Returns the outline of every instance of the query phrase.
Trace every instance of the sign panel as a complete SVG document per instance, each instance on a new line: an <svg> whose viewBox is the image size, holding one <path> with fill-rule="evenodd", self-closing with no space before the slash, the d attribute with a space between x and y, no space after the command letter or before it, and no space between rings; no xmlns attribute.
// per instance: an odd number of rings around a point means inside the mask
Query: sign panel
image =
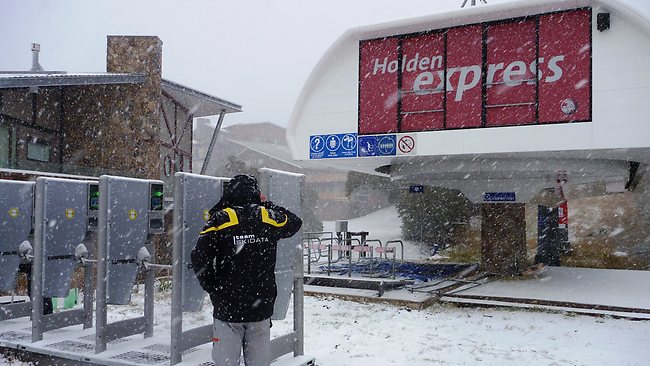
<svg viewBox="0 0 650 366"><path fill-rule="evenodd" d="M84 241L87 232L88 190L89 182L54 178L39 177L36 182L35 235L34 252L38 253L37 247L42 248L42 295L46 297L64 297L68 295L74 271L77 265L74 255L76 246ZM35 260L34 265L38 265Z"/></svg>
<svg viewBox="0 0 650 366"><path fill-rule="evenodd" d="M295 265L297 257L303 258L300 252L302 238L301 231L294 236L280 240L277 247L275 273L277 289L277 297L274 306L274 311L271 319L276 320L280 320L285 318L289 307L295 274ZM260 182L260 187L263 193L266 193L268 200L283 207L285 207L300 217L301 213L303 192L304 175L269 169L263 168L259 170Z"/></svg>
<svg viewBox="0 0 650 366"><path fill-rule="evenodd" d="M392 134L390 135L362 136L359 137L359 150L358 155L359 157L382 156L391 156L396 155L397 148L396 135Z"/></svg>
<svg viewBox="0 0 650 366"><path fill-rule="evenodd" d="M414 155L416 152L416 134L406 134L404 135L397 135L397 155Z"/></svg>
<svg viewBox="0 0 650 366"><path fill-rule="evenodd" d="M488 71L486 83L486 126L501 126L531 124L535 124L536 83L535 68L530 61L536 59L536 25L534 20L496 24L487 26L487 31L489 42L487 42L487 53Z"/></svg>
<svg viewBox="0 0 650 366"><path fill-rule="evenodd" d="M412 193L424 193L424 186L422 185L411 185L409 188L409 192Z"/></svg>
<svg viewBox="0 0 650 366"><path fill-rule="evenodd" d="M181 273L182 311L200 311L205 297L205 294L196 277L191 260L191 252L197 241L199 236L210 216L209 212L221 198L224 183L230 178L218 178L187 173L175 173L175 191L174 232L180 241L174 244L180 247L180 258L174 259L181 261Z"/></svg>
<svg viewBox="0 0 650 366"><path fill-rule="evenodd" d="M568 226L568 201L564 201L559 205L558 210L558 227L561 228L567 228Z"/></svg>
<svg viewBox="0 0 650 366"><path fill-rule="evenodd" d="M0 180L0 291L11 291L15 289L16 281L16 276L20 262L17 251L19 246L23 241L28 239L32 226L32 210L34 199L34 182L22 182L6 180Z"/></svg>
<svg viewBox="0 0 650 366"><path fill-rule="evenodd" d="M150 204L150 185L151 181L131 178L108 176L100 176L100 199L107 199L106 209L100 209L99 220L100 228L105 228L105 238L101 234L97 245L105 247L99 250L99 254L105 252L106 270L106 282L107 304L115 304L122 305L130 303L131 291L136 279L138 268L136 261L138 250L145 245L149 232L148 212Z"/></svg>
<svg viewBox="0 0 650 366"><path fill-rule="evenodd" d="M357 133L345 133L343 134L315 135L310 136L310 159L342 158L357 157Z"/></svg>
<svg viewBox="0 0 650 366"><path fill-rule="evenodd" d="M483 200L486 202L512 202L516 201L516 193L514 192L486 192L483 196Z"/></svg>
<svg viewBox="0 0 650 366"><path fill-rule="evenodd" d="M373 135L385 133L433 131L440 130L591 121L591 7L494 22L468 25L425 32L360 41L359 86L359 135Z"/></svg>

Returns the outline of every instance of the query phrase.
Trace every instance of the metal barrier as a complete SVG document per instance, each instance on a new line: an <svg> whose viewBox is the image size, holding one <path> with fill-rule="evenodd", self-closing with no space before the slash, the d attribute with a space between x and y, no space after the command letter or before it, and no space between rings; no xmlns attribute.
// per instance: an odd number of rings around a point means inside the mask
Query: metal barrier
<svg viewBox="0 0 650 366"><path fill-rule="evenodd" d="M332 265L337 263L340 259L347 259L348 271L348 277L351 277L353 265L352 253L357 252L359 256L356 263L359 263L364 260L368 262L368 271L370 276L374 276L375 268L381 264L380 261L382 257L391 261L390 277L395 280L396 272L397 250L396 244L400 244L401 254L401 261L404 261L404 245L402 240L397 239L387 241L385 245L380 239L375 239L351 238L348 236L339 236L335 242L339 244L334 244L334 234L331 232L311 232L305 234L304 240L304 248L307 252L307 273L311 275L311 267L312 263L318 263L322 257L321 250L327 250L328 256L328 260L326 268L327 275L330 276L332 271ZM328 238L319 237L323 234L330 234L331 244L323 244ZM318 250L318 255L313 257L313 250ZM333 257L334 253L338 253L338 257L334 261ZM380 254L375 258L374 253ZM372 246L375 242L379 246ZM389 258L388 254L392 254L392 258ZM351 245L354 241L357 245ZM342 243L349 243L349 245L341 244ZM371 257L366 257L369 253Z"/></svg>
<svg viewBox="0 0 650 366"><path fill-rule="evenodd" d="M329 268L331 264L331 255L330 257L331 246L334 241L334 232L309 232L304 234L303 241L307 241L307 255L308 259L307 266L308 270L307 273L310 274L311 272L311 263L318 263L318 262L322 256L321 252L323 249L327 250L328 260L328 275L330 275ZM314 260L311 260L311 249L318 249L318 258ZM311 244L311 240L317 240L318 242L315 247ZM328 234L330 238L321 238L320 236L324 234ZM330 244L322 244L323 240L328 240Z"/></svg>
<svg viewBox="0 0 650 366"><path fill-rule="evenodd" d="M121 305L130 302L131 292L138 271L143 264L139 259L144 258L142 248L155 255L155 249L150 240L151 235L164 233L163 216L163 182L159 181L110 176L101 176L99 180L99 199L97 285L95 354L105 351L107 342L143 332L145 337L153 337L154 271L146 271L145 286L144 313L142 317L127 319L109 324L107 320L107 305Z"/></svg>
<svg viewBox="0 0 650 366"><path fill-rule="evenodd" d="M174 211L173 225L174 229L173 264L171 318L171 365L182 362L182 353L198 345L210 342L212 335L212 324L187 330L183 330L183 312L201 310L205 297L205 293L195 276L191 261L191 252L198 239L199 235L205 224L209 219L209 210L221 199L224 184L230 178L218 178L180 172L175 174Z"/></svg>
<svg viewBox="0 0 650 366"><path fill-rule="evenodd" d="M394 243L399 243L401 248L401 261L404 261L404 245L402 240L396 239L394 240L390 240L386 242L386 246L387 248L389 244Z"/></svg>
<svg viewBox="0 0 650 366"><path fill-rule="evenodd" d="M293 352L294 357L304 354L304 293L303 289L304 281L302 254L301 247L302 230L291 238L283 239L278 242L275 271L277 288L278 292L274 307L273 320L284 319L288 310L290 300L293 293L293 331L272 340L272 359L288 353ZM303 195L304 175L263 168L259 172L260 189L270 201L287 208L301 217Z"/></svg>
<svg viewBox="0 0 650 366"><path fill-rule="evenodd" d="M188 288L197 285L200 291L191 290L189 297L200 296L202 302L205 294L198 284L191 266L190 254L208 217L209 211L221 197L223 183L229 178L216 178L185 173L175 173L174 242L174 265L172 291L171 348L171 365L182 362L182 353L192 347L210 342L212 338L212 324L184 331L182 327L182 311L196 311L200 309L200 302L195 300L186 300ZM272 319L285 319L291 297L293 293L293 332L272 339L271 344L272 360L291 352L296 356L303 355L304 350L303 279L303 269L302 254L299 249L301 244L301 235L297 233L294 237L281 240L278 244L275 270L278 293ZM259 183L261 189L270 201L287 208L299 216L302 202L303 175L267 169L261 169Z"/></svg>
<svg viewBox="0 0 650 366"><path fill-rule="evenodd" d="M22 242L28 241L32 227L34 192L35 182L21 182L6 180L0 180L0 226L0 291L12 292L16 291L16 279L21 259L18 252ZM27 302L13 302L12 296L12 303L0 305L0 321L28 316L31 314L31 304Z"/></svg>
<svg viewBox="0 0 650 366"><path fill-rule="evenodd" d="M348 258L348 277L351 277L352 269L352 255L353 247L352 242L357 242L360 247L361 241L355 238L345 238L340 241L344 243L347 242L351 243L347 245L343 244L330 245L330 250L329 255L330 259L333 251L339 251L339 258L342 257L341 253L346 252L345 257ZM331 263L335 263L330 260L328 263L328 273L332 272L331 271Z"/></svg>
<svg viewBox="0 0 650 366"><path fill-rule="evenodd" d="M307 250L307 273L311 275L311 263L318 263L322 257L321 249L329 250L327 245L322 244L322 238L303 238L303 245ZM316 249L317 257L312 260L312 249ZM312 244L312 241L316 241L316 244Z"/></svg>
<svg viewBox="0 0 650 366"><path fill-rule="evenodd" d="M40 177L36 181L34 236L34 244L31 287L32 301L32 342L42 341L44 332L76 324L84 324L84 328L92 328L92 308L93 296L92 271L85 267L84 282L84 308L45 315L43 313L43 298L66 297L69 293L73 272L78 266L76 251L77 246L87 240L87 235L92 229L89 225L88 217L91 185L97 186L97 182L82 181L66 179Z"/></svg>
<svg viewBox="0 0 650 366"><path fill-rule="evenodd" d="M91 363L120 364L110 352L91 357L81 353L106 351L108 342L141 333L147 338L153 337L153 311L154 271L161 269L171 269L171 265L152 263L155 253L151 239L153 235L163 233L163 185L161 181L108 176L101 176L98 183L54 178L38 178L37 221L34 255L30 255L31 245L21 245L2 256L0 270L10 268L8 258L17 263L20 255L34 259L33 306L27 301L27 310L22 317L32 314L32 342L43 340L43 333L61 326L83 323L84 329L92 326L93 287L84 287L84 314L76 310L45 316L41 314L43 302L38 295L62 296L70 286L70 275L79 264L85 268L86 285L90 285L91 266L97 265L96 327L89 336L94 338L94 347L70 339L48 345L22 343L27 351ZM212 338L212 324L182 332L182 312L200 310L205 295L194 275L189 255L208 216L209 209L220 199L223 182L229 178L215 178L177 173L174 221L174 254L171 326L171 365L181 362L181 353L192 347L210 342ZM273 319L284 319L293 293L293 331L272 339L271 348L272 360L293 351L294 356L303 355L304 324L303 305L303 262L299 247L301 236L279 242L276 272L278 294ZM0 225L1 238L27 238L31 229L34 183L0 182L0 214L12 212L12 235L6 234L10 225ZM269 169L260 171L260 187L272 201L300 215L303 176ZM145 273L144 316L111 323L107 322L107 306L129 303L137 272ZM88 234L97 229L97 255ZM25 206L18 206L6 198L6 192ZM13 286L15 277L1 277ZM314 359L300 358L305 365ZM10 186L18 190L5 189Z"/></svg>

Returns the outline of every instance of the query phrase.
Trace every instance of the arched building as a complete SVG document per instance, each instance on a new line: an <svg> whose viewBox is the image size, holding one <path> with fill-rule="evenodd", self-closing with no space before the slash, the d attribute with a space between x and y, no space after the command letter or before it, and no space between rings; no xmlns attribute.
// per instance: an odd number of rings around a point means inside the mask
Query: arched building
<svg viewBox="0 0 650 366"><path fill-rule="evenodd" d="M286 134L294 159L315 161L354 170L387 175L406 186L429 185L460 189L472 202L481 203L483 224L482 264L487 271L510 273L519 269L525 241L523 205L541 192L598 183L607 192L622 192L635 186L650 162L650 126L646 104L650 96L650 21L617 0L529 1L462 9L460 11L350 29L331 46L312 72L299 97Z"/></svg>

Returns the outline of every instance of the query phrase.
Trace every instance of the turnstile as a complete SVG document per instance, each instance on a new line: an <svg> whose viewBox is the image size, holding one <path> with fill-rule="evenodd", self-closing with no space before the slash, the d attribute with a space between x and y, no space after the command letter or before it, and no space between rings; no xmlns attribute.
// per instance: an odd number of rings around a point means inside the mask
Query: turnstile
<svg viewBox="0 0 650 366"><path fill-rule="evenodd" d="M195 364L198 349L207 350L212 337L212 324L182 331L182 315L184 311L198 311L206 297L194 275L190 254L207 219L209 211L221 197L223 185L230 178L217 178L179 172L176 176L174 208L174 257L171 326L171 344L167 351L169 358L156 352L164 352L166 335L153 336L153 270L146 271L144 316L108 323L107 306L129 303L132 290L139 270L165 266L148 263L149 253L155 253L150 237L163 232L163 186L161 181L108 176L101 176L98 183L54 178L39 178L36 187L36 216L34 254L41 259L34 260L34 294L64 297L70 286L70 276L79 263L86 265L97 262L95 329L87 329L92 318L93 298L84 296L84 310L65 311L53 316L38 315L43 303L34 302L31 343L20 332L30 320L26 318L10 320L12 329L0 338L0 345L86 364L129 365L170 360L172 365L180 362L182 353L190 354L185 361ZM276 269L278 295L272 319L285 319L293 292L293 332L272 339L272 359L293 352L296 365L313 364L313 358L303 357L303 300L302 255L299 249L300 233L292 238L279 241ZM260 187L270 200L300 215L303 176L264 168L259 173ZM33 184L22 184L20 191L27 195L20 199L30 203L11 212L27 213L20 226L22 235L28 236L31 229L31 208ZM97 254L80 244L90 244L89 234L97 229ZM64 336L43 333L61 326L84 323L84 329L73 327L60 330ZM107 342L124 342L107 350ZM86 268L86 285L91 283L87 276L92 272ZM92 289L84 288L84 294L92 295ZM143 333L145 338L129 337ZM0 199L1 207L10 205Z"/></svg>
<svg viewBox="0 0 650 366"><path fill-rule="evenodd" d="M182 311L198 311L205 295L194 275L190 255L202 229L209 217L209 211L219 200L222 194L223 184L229 178L217 178L187 173L175 173L174 211L174 276L172 294L171 345L171 365L182 361L181 353L193 347L211 341L212 324L184 331L182 325ZM272 319L285 319L292 293L294 294L294 331L272 340L272 359L293 352L295 357L303 354L303 304L302 255L300 249L301 238L299 233L293 237L281 240L278 244L276 267L276 280L278 293ZM300 216L303 175L262 168L259 172L260 188L271 201L288 209Z"/></svg>
<svg viewBox="0 0 650 366"><path fill-rule="evenodd" d="M34 234L34 249L31 286L32 302L32 342L42 340L44 332L76 324L84 324L84 328L92 328L92 308L93 296L92 271L86 266L84 277L84 308L43 315L43 298L64 297L68 295L74 271L80 265L74 254L78 245L87 241L87 235L92 229L89 225L90 198L91 186L96 187L97 182L55 178L39 177L36 182Z"/></svg>
<svg viewBox="0 0 650 366"><path fill-rule="evenodd" d="M18 252L21 244L28 239L32 230L32 224L34 197L34 182L27 182L4 180L0 180L0 291L7 292L15 292L17 275L21 259ZM31 302L14 302L6 304L0 304L0 321L28 316L31 314Z"/></svg>
<svg viewBox="0 0 650 366"><path fill-rule="evenodd" d="M124 305L129 303L136 276L143 263L138 258L142 251L156 254L150 239L152 234L160 234L164 233L163 216L163 181L110 176L105 175L99 178L98 248L97 253L96 329L95 353L104 352L108 342L143 332L145 337L153 337L153 302L154 270L147 271L145 282L145 294L144 313L142 317L123 320L109 324L107 318L107 305Z"/></svg>

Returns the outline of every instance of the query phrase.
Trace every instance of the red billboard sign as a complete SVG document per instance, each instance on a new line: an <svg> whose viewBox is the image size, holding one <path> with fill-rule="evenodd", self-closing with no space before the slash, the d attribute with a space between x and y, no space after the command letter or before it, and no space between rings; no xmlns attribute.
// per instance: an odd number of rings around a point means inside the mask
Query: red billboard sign
<svg viewBox="0 0 650 366"><path fill-rule="evenodd" d="M359 88L359 134L431 131L440 130L591 121L591 8L573 10L494 22L469 25L412 34L360 41Z"/></svg>

